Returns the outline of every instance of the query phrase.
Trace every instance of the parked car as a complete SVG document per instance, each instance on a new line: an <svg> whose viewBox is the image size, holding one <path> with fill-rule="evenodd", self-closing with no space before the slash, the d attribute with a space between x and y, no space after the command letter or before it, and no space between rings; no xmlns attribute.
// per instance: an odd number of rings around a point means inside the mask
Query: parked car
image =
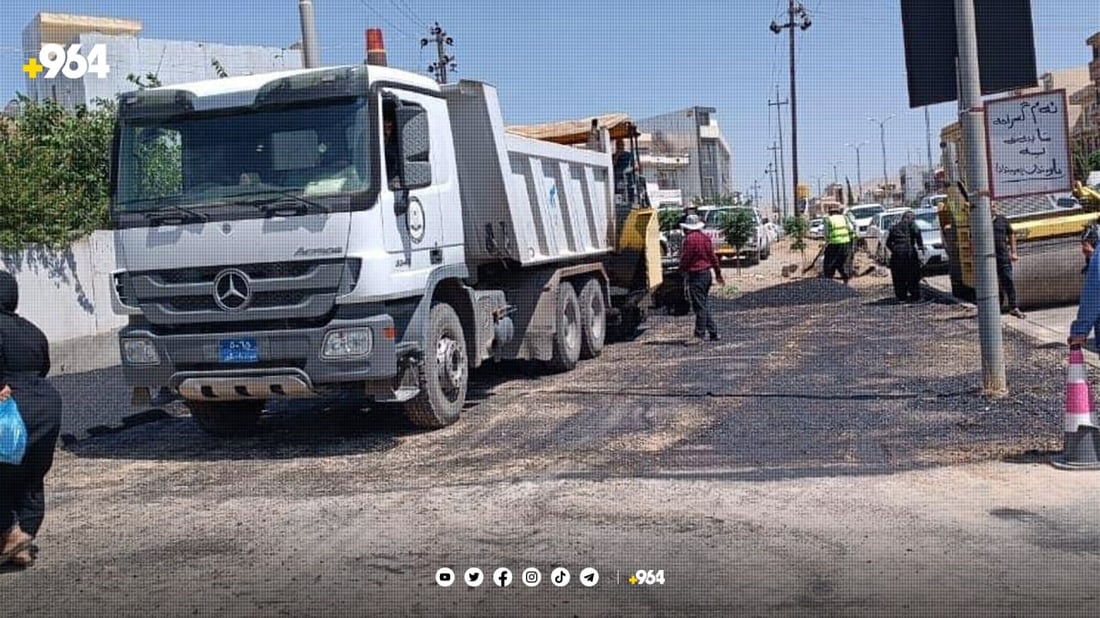
<svg viewBox="0 0 1100 618"><path fill-rule="evenodd" d="M925 250L918 253L922 267L925 271L946 267L948 260L948 256L944 246L937 213L935 209L914 209L915 223L920 231ZM877 216L872 229L875 235L868 237L868 243L875 242L873 254L881 263L888 263L890 253L885 241L890 227L899 220L902 214L911 210L907 208L895 208L886 211Z"/></svg>
<svg viewBox="0 0 1100 618"><path fill-rule="evenodd" d="M888 209L875 215L868 226L866 238L866 249L876 260L882 263L887 263L889 255L885 243L890 228L899 221L902 215L911 209L902 207Z"/></svg>
<svg viewBox="0 0 1100 618"><path fill-rule="evenodd" d="M752 214L755 222L755 230L752 237L741 250L741 255L745 256L752 262L758 262L770 258L771 244L770 235L767 231L759 213L755 208L747 207L723 207L704 210L700 209L705 225L704 230L711 238L719 258L732 258L736 256L735 250L725 240L720 225L722 218L728 213L738 209L746 210Z"/></svg>
<svg viewBox="0 0 1100 618"><path fill-rule="evenodd" d="M867 236L869 226L874 215L878 214L886 210L884 206L880 204L862 204L848 209L847 213L857 230L857 235L859 239L859 244L865 245L865 240Z"/></svg>
<svg viewBox="0 0 1100 618"><path fill-rule="evenodd" d="M937 210L942 202L946 200L948 196L944 194L935 194L923 197L920 202L918 210L930 209Z"/></svg>
<svg viewBox="0 0 1100 618"><path fill-rule="evenodd" d="M920 230L926 251L922 253L921 258L922 266L925 270L929 270L947 266L948 256L944 246L937 213L935 209L916 209L914 212L916 216L915 223Z"/></svg>
<svg viewBox="0 0 1100 618"><path fill-rule="evenodd" d="M824 218L813 218L810 222L808 233L808 237L812 239L823 239L825 235L824 226Z"/></svg>

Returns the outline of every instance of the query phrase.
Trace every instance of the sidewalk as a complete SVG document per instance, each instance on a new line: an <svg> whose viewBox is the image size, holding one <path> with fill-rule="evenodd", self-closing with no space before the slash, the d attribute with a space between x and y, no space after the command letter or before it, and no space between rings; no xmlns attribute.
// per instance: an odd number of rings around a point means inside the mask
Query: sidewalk
<svg viewBox="0 0 1100 618"><path fill-rule="evenodd" d="M1035 340L1040 347L1065 347L1070 325L1076 317L1078 305L1047 308L1026 311L1025 320L1006 315L1002 316L1002 324L1026 335ZM939 296L951 299L960 304L973 309L976 318L977 308L971 303L957 299L952 296L949 275L939 275L932 277L925 277L924 284ZM1087 353L1086 360L1090 365L1100 368L1100 357ZM1095 352L1095 344L1091 343L1088 348Z"/></svg>

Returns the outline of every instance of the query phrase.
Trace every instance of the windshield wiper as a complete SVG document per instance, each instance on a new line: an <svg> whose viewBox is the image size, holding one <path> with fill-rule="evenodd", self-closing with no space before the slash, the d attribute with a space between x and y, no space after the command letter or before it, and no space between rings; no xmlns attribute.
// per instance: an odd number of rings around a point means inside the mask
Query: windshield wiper
<svg viewBox="0 0 1100 618"><path fill-rule="evenodd" d="M331 212L331 208L325 205L302 196L290 190L271 188L245 195L260 195L274 192L278 197L265 198L243 201L241 203L257 207L266 215L270 215L289 210L285 198L289 198L300 203L306 207L306 212L311 208L327 213ZM302 208L294 208L294 214L301 214Z"/></svg>
<svg viewBox="0 0 1100 618"><path fill-rule="evenodd" d="M173 217L165 211L171 209L183 215L182 222L198 220L205 223L210 218L206 214L199 211L176 204L166 203L155 209L141 211L147 220L154 221L159 224Z"/></svg>

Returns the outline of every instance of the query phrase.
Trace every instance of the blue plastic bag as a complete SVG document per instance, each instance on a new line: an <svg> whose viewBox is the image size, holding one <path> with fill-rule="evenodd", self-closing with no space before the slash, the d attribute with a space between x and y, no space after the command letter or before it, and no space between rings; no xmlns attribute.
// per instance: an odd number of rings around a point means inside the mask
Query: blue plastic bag
<svg viewBox="0 0 1100 618"><path fill-rule="evenodd" d="M10 397L0 404L0 463L19 465L22 461L26 449L28 436L26 427L14 398Z"/></svg>

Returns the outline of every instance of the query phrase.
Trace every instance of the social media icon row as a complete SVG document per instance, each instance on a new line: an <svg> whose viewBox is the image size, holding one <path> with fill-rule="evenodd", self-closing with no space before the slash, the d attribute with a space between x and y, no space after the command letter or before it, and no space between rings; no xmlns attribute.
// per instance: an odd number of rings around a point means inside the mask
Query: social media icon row
<svg viewBox="0 0 1100 618"><path fill-rule="evenodd" d="M557 567L550 573L550 581L555 587L566 587L571 581L571 573L565 567ZM475 588L481 586L485 579L483 571L476 567L471 567L464 572L464 580L467 586ZM522 572L521 579L524 585L528 587L535 587L541 584L542 574L540 570L530 566ZM498 587L509 587L513 582L513 574L508 568L499 568L493 572L492 581ZM436 570L436 583L442 587L450 587L456 581L456 574L452 569L445 567ZM586 587L595 587L599 581L599 572L594 568L589 567L582 570L580 574L580 583Z"/></svg>

